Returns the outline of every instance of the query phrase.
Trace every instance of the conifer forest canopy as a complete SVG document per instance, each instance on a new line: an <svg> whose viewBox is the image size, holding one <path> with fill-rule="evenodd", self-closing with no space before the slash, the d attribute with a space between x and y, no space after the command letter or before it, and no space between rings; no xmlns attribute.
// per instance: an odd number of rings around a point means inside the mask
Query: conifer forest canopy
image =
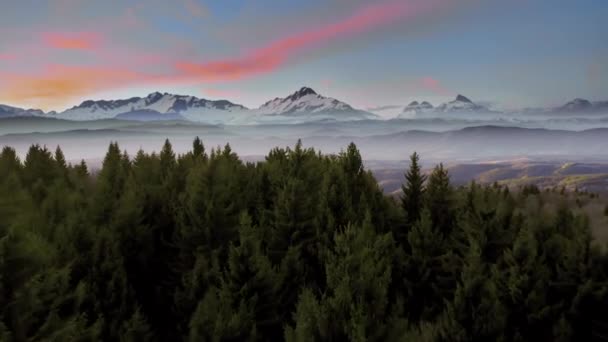
<svg viewBox="0 0 608 342"><path fill-rule="evenodd" d="M208 149L198 137L189 152L177 156L168 140L159 153L125 154L115 142L110 145L100 170L92 171L84 163L68 165L62 151L33 144L22 161L13 148L5 147L0 154L0 341L509 341L599 341L608 339L608 254L590 229L590 219L580 207L597 198L597 194L531 187L513 188L497 185L452 185L447 169L440 164L429 174L421 171L419 155L412 155L400 196L386 196L370 172L365 170L357 147L352 143L340 154L324 155L299 143L292 148L275 148L259 163L245 163L228 146Z"/></svg>

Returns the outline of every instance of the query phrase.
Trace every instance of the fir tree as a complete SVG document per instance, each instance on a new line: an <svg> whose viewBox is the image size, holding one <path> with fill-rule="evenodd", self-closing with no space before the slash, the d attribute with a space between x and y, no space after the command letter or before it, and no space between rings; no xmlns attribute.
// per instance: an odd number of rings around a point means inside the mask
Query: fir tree
<svg viewBox="0 0 608 342"><path fill-rule="evenodd" d="M402 232L398 232L394 235L399 243L405 244L407 237L407 232L414 224L420 218L424 199L426 175L422 174L421 167L419 163L419 156L415 151L410 158L410 167L405 176L405 182L402 186L401 205L405 213L406 225L406 231Z"/></svg>

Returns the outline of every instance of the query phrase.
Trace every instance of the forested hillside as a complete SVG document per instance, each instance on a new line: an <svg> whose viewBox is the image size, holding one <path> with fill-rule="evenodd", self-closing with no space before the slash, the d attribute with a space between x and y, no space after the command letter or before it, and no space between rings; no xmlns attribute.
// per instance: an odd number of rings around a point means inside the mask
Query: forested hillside
<svg viewBox="0 0 608 342"><path fill-rule="evenodd" d="M298 143L294 148L274 148L262 163L243 163L229 146L208 151L197 137L191 152L176 157L168 140L159 154L125 155L117 144L110 145L101 170L92 176L85 164L68 166L61 151L34 145L22 162L11 148L5 147L0 156L0 341L531 341L571 341L608 340L608 257L601 245L593 241L588 218L564 202L546 201L546 194L531 186L516 192L500 186L451 186L447 171L440 165L427 177L420 172L417 154L406 172L401 199L384 196L375 179L363 168L360 154L353 143L340 155L323 155Z"/></svg>

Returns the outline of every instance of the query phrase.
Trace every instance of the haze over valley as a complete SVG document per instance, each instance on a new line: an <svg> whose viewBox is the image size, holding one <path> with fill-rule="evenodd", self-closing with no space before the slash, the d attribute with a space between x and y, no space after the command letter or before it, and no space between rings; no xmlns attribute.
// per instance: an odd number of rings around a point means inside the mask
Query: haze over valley
<svg viewBox="0 0 608 342"><path fill-rule="evenodd" d="M572 100L559 107L505 111L492 110L460 94L452 100L435 106L426 101L409 103L394 117L381 116L352 106L339 100L319 94L311 88L304 87L288 95L268 101L258 108L250 109L229 100L209 100L188 96L156 92L143 97L113 100L87 100L62 112L45 112L35 109L22 109L4 105L0 106L0 145L13 146L23 158L31 143L50 147L61 146L68 160L74 163L84 159L94 168L100 166L108 144L115 141L132 156L141 149L147 152L159 151L163 141L169 138L178 154L190 150L192 138L199 136L209 148L230 144L232 149L248 160L256 161L276 146L293 146L299 138L306 145L327 153L338 153L351 142L355 143L383 185L392 180L382 176L402 169L407 165L399 164L415 151L423 155L427 164L443 162L470 171L458 174L459 181L511 181L525 176L483 177L475 173L474 168L489 162L514 167L542 162L560 168L562 164L573 163L608 164L608 101L591 102L583 99ZM580 181L580 187L602 192L608 189L604 168L592 172L593 186ZM544 186L559 185L563 179L554 177L554 169L534 175L549 179L528 179ZM395 186L387 186L387 192L394 190Z"/></svg>

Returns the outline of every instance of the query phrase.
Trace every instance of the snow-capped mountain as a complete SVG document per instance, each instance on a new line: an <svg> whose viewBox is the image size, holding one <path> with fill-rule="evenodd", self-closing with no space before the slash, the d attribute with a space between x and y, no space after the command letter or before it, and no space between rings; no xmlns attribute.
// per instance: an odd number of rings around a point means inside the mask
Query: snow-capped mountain
<svg viewBox="0 0 608 342"><path fill-rule="evenodd" d="M588 100L580 98L577 98L573 100L560 107L553 109L553 112L560 113L608 113L608 101L604 101L592 102Z"/></svg>
<svg viewBox="0 0 608 342"><path fill-rule="evenodd" d="M585 99L577 98L556 109L556 111L563 112L575 112L586 111L592 108L593 104L589 101Z"/></svg>
<svg viewBox="0 0 608 342"><path fill-rule="evenodd" d="M212 124L241 125L270 124L292 124L325 121L377 120L382 117L368 111L360 110L338 100L320 95L307 86L284 98L276 98L265 103L257 109L250 109L226 100L215 101L189 96L155 92L145 97L135 97L127 99L100 101L88 100L61 113L51 112L45 113L37 109L24 109L12 106L0 105L0 118L26 116L39 116L81 121L112 119L139 121L181 120ZM528 108L505 111L495 111L462 95L458 95L454 100L435 107L427 101L413 101L399 113L397 106L380 106L376 110L396 109L392 115L398 118L445 118L447 114L463 114L454 118L478 119L483 120L488 119L490 114L497 118L505 118L500 115L542 115L560 117L569 114L579 117L582 113L594 116L608 114L608 101L600 101L594 102L580 98L575 99L560 107L546 108Z"/></svg>
<svg viewBox="0 0 608 342"><path fill-rule="evenodd" d="M56 115L59 118L73 120L91 120L117 118L150 121L163 119L162 115L167 115L167 119L183 119L191 121L211 123L227 123L248 111L246 107L224 100L214 101L188 96L155 92L143 98L135 97L129 99L105 101L94 101L90 100L82 102L81 104Z"/></svg>
<svg viewBox="0 0 608 342"><path fill-rule="evenodd" d="M418 116L422 114L428 113L432 112L434 108L433 105L426 101L419 103L418 101L414 101L404 108L403 112L399 114L398 118L410 118Z"/></svg>
<svg viewBox="0 0 608 342"><path fill-rule="evenodd" d="M493 111L486 107L475 103L468 98L462 95L458 95L453 101L441 104L435 107L430 103L426 101L420 102L414 101L404 108L403 112L398 115L397 118L415 118L435 116L439 117L447 113L476 114L493 113Z"/></svg>
<svg viewBox="0 0 608 342"><path fill-rule="evenodd" d="M10 117L27 116L39 116L44 114L44 112L40 110L36 109L23 109L21 108L4 105L0 105L0 118Z"/></svg>
<svg viewBox="0 0 608 342"><path fill-rule="evenodd" d="M490 110L486 107L475 103L466 97L462 95L458 95L455 100L442 104L436 107L434 111L438 113L451 113L455 112L459 113L482 112L490 112Z"/></svg>
<svg viewBox="0 0 608 342"><path fill-rule="evenodd" d="M285 98L276 98L263 104L260 108L255 109L257 122L267 122L271 121L280 122L303 122L325 120L343 121L373 119L378 119L377 115L364 111L356 109L345 103L332 98L325 97L316 93L312 88L304 87Z"/></svg>
<svg viewBox="0 0 608 342"><path fill-rule="evenodd" d="M55 115L59 118L73 120L93 120L114 118L118 119L144 121L173 120L183 120L216 124L293 123L297 123L324 120L345 121L378 118L375 114L355 109L346 103L319 95L312 88L304 87L298 91L285 98L277 98L264 104L258 109L250 110L243 106L225 100L215 101L180 95L153 93L144 98L136 97L128 99L107 101L84 101L79 105Z"/></svg>

